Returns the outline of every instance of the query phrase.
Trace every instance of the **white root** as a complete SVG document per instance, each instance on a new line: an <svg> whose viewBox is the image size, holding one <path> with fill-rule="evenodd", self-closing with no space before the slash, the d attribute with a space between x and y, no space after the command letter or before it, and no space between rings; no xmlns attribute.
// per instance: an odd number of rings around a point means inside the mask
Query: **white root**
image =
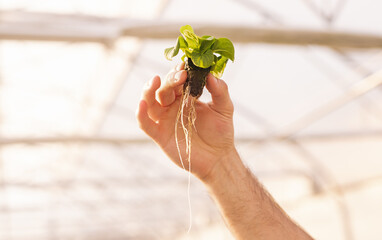
<svg viewBox="0 0 382 240"><path fill-rule="evenodd" d="M178 112L177 115L175 125L175 137L176 145L182 167L186 170L180 148L178 137L178 124L180 121L185 139L186 149L185 151L187 155L188 167L188 197L189 209L190 223L189 227L188 232L190 232L192 225L192 214L190 194L191 169L191 148L192 130L193 126L196 131L195 123L196 119L196 113L195 106L196 98L191 96L190 97L190 93L191 87L188 85L182 94ZM185 121L185 115L188 116ZM186 114L184 113L186 109Z"/></svg>
<svg viewBox="0 0 382 240"><path fill-rule="evenodd" d="M195 105L196 99L190 95L190 86L187 86L185 90L183 91L180 104L175 123L175 136L176 144L180 160L182 166L186 171L180 148L180 145L178 137L178 125L180 121L184 135L184 138L186 146L187 161L190 162L191 152L192 127L196 130L195 124L196 118L196 114ZM185 118L186 115L186 120Z"/></svg>

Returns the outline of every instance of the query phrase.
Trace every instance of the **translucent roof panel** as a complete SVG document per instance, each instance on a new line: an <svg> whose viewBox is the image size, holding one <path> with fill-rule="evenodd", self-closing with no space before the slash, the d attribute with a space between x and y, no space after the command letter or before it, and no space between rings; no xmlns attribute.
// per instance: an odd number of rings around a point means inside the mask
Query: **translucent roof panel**
<svg viewBox="0 0 382 240"><path fill-rule="evenodd" d="M139 128L134 116L144 84L156 75L163 77L181 58L166 61L162 51L175 43L170 35L184 24L192 24L197 32L204 27L230 29L274 30L280 35L293 31L309 33L313 30L336 35L344 31L360 37L356 42L382 35L381 2L368 0L352 0L322 1L318 0L266 1L243 0L179 1L128 0L98 1L44 1L4 0L0 3L0 155L0 239L12 240L81 239L232 239L206 189L195 177L191 179L192 230L188 234L189 218L187 186L188 175L182 170L173 165L161 151ZM235 107L234 119L236 143L242 159L290 215L317 239L379 239L381 235L382 205L382 76L382 53L380 47L344 48L330 45L302 44L295 38L293 43L281 44L279 38L272 43L265 41L234 41L236 55L234 63L229 63L223 77L228 84ZM139 34L152 34L150 38L139 37L137 31L148 26L150 30ZM205 90L200 100L210 101L209 93ZM161 36L158 27L169 32L169 36ZM238 32L237 39L246 36L247 32Z"/></svg>

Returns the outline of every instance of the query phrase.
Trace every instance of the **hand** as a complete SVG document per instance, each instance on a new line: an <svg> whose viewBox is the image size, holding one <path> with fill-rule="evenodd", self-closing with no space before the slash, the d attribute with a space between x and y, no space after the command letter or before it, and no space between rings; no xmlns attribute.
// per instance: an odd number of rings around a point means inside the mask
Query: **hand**
<svg viewBox="0 0 382 240"><path fill-rule="evenodd" d="M191 172L203 180L211 171L215 165L221 159L228 153L234 149L233 112L233 105L228 92L228 88L226 84L223 80L215 78L212 74L208 74L206 85L207 90L211 93L212 101L208 103L204 103L197 100L195 106L197 117L195 123L196 130L192 128L191 149ZM141 129L147 133L178 166L182 166L179 156L175 140L175 123L181 99L181 93L187 77L187 72L183 69L185 64L181 64L168 73L164 82L161 82L160 76L155 76L146 86L143 92L141 101L137 110L137 118ZM182 158L185 166L188 171L187 156L185 150L184 136L183 131L179 128L178 132L178 136ZM182 125L178 123L178 127Z"/></svg>
<svg viewBox="0 0 382 240"><path fill-rule="evenodd" d="M207 186L216 201L229 228L237 239L313 239L291 220L244 165L234 147L233 118L233 106L228 93L228 88L224 81L216 78L209 73L206 86L212 97L212 102L206 103L196 101L195 105L197 116L191 140L191 172L201 179ZM137 118L141 128L159 145L172 161L182 167L175 140L175 123L181 99L181 91L186 80L187 74L182 64L168 74L165 81L161 82L160 78L156 76L146 85L137 112ZM180 146L182 159L186 161L185 144L182 140ZM180 128L178 134L179 139L185 139ZM187 162L183 164L187 168Z"/></svg>

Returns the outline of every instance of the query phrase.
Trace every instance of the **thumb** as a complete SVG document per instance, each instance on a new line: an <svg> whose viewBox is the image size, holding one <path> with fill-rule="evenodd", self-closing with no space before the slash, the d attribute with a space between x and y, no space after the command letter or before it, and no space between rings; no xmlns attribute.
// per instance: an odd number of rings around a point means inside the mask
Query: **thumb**
<svg viewBox="0 0 382 240"><path fill-rule="evenodd" d="M229 95L228 88L227 84L222 80L217 78L210 73L209 73L207 77L207 82L206 86L207 90L211 93L212 101L211 107L216 111L223 114L228 114L232 115L233 113L233 104Z"/></svg>

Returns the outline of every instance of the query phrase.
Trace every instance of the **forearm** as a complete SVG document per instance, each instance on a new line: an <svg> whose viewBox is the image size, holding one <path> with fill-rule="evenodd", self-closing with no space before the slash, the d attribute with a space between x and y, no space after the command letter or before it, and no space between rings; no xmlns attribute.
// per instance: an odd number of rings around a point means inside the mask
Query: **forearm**
<svg viewBox="0 0 382 240"><path fill-rule="evenodd" d="M303 231L300 227L296 225L278 205L258 181L244 165L241 160L236 150L232 150L214 166L207 178L203 179L208 188L218 205L229 228L236 238L241 240L248 239L313 239Z"/></svg>

